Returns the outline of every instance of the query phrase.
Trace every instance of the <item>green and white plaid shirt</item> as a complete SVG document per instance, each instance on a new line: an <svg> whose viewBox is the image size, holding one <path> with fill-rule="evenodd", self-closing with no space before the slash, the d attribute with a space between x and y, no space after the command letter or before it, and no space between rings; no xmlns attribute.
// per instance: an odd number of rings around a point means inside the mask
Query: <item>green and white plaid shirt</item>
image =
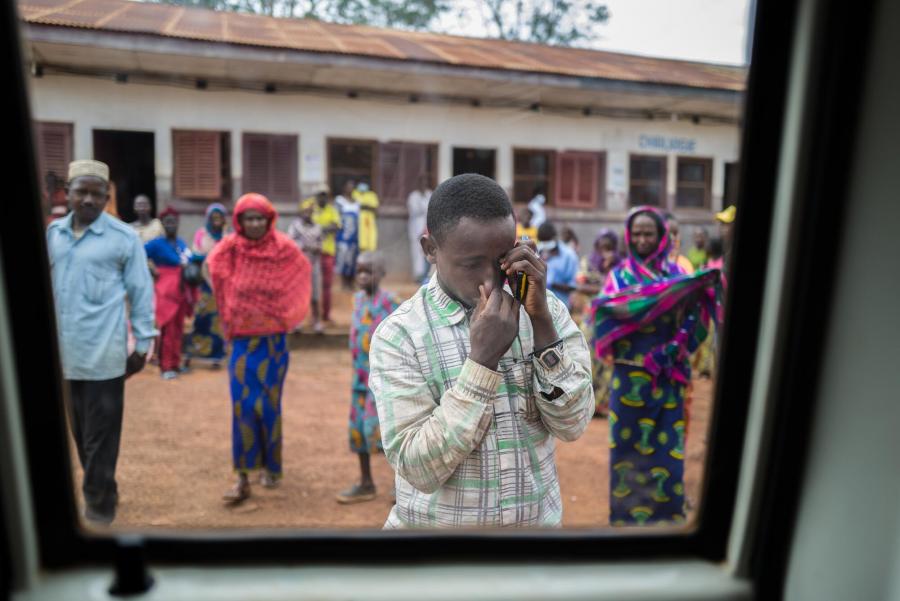
<svg viewBox="0 0 900 601"><path fill-rule="evenodd" d="M533 336L530 319L522 308L518 338L500 361L496 372L469 360L469 316L463 307L444 292L435 277L378 326L371 344L369 385L375 397L386 457L396 473L397 499L384 528L425 527L559 526L562 518L562 507L552 436L571 442L584 432L594 411L590 355L585 339L558 298L548 293L549 309L562 342L562 361L550 371L532 358ZM557 387L564 393L551 401L538 392L550 393Z"/></svg>

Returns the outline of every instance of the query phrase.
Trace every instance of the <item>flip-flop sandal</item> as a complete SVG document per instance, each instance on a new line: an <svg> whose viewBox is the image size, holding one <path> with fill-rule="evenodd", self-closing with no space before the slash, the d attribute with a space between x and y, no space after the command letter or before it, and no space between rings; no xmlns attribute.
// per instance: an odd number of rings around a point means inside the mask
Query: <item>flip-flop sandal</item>
<svg viewBox="0 0 900 601"><path fill-rule="evenodd" d="M263 471L260 476L260 484L264 487L270 489L276 488L280 486L280 478L275 477L270 472Z"/></svg>
<svg viewBox="0 0 900 601"><path fill-rule="evenodd" d="M338 494L336 497L337 502L341 504L351 504L370 501L375 499L376 495L376 491L374 487L370 489L363 488L358 484L354 484L351 488Z"/></svg>
<svg viewBox="0 0 900 601"><path fill-rule="evenodd" d="M236 505L250 498L251 493L249 484L245 485L239 484L235 484L232 488L223 495L223 500L225 500L227 504Z"/></svg>

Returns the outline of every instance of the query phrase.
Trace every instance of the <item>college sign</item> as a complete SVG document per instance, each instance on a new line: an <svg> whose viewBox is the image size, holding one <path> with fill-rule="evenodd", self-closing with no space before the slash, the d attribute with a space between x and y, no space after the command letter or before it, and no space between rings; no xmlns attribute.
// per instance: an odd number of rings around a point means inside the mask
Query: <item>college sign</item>
<svg viewBox="0 0 900 601"><path fill-rule="evenodd" d="M668 137L660 135L647 135L643 134L639 136L639 147L642 149L653 150L657 151L690 153L695 152L696 146L696 139L677 137Z"/></svg>

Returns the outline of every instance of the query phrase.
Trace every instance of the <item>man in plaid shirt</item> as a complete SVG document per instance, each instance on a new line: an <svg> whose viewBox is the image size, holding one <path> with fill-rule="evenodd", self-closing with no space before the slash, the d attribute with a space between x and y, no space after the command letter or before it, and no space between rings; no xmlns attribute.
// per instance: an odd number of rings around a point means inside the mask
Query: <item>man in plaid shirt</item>
<svg viewBox="0 0 900 601"><path fill-rule="evenodd" d="M486 177L466 173L443 182L433 193L427 215L428 233L421 238L425 256L437 268L434 277L378 327L371 342L369 384L375 397L385 453L396 474L396 501L384 528L425 527L559 526L563 517L553 437L572 442L584 432L594 411L590 355L586 342L561 301L546 291L546 266L534 251L533 242L517 241L511 203L502 187ZM530 284L522 304L511 295L505 277L524 271Z"/></svg>

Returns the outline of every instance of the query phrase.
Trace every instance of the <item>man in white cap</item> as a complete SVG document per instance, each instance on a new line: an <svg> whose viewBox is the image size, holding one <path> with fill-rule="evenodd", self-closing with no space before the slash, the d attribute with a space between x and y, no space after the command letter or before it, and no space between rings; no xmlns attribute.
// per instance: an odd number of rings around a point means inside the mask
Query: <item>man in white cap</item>
<svg viewBox="0 0 900 601"><path fill-rule="evenodd" d="M109 199L109 168L103 162L80 159L69 164L67 198L71 211L67 216L51 223L46 231L64 376L69 389L69 416L80 462L84 470L83 491L86 506L85 517L93 522L107 524L114 519L118 496L115 475L123 415L124 380L143 368L150 343L157 334L154 327L153 286L143 245L131 227L106 213L104 208ZM130 322L137 343L134 352L127 354L126 294L130 303Z"/></svg>

